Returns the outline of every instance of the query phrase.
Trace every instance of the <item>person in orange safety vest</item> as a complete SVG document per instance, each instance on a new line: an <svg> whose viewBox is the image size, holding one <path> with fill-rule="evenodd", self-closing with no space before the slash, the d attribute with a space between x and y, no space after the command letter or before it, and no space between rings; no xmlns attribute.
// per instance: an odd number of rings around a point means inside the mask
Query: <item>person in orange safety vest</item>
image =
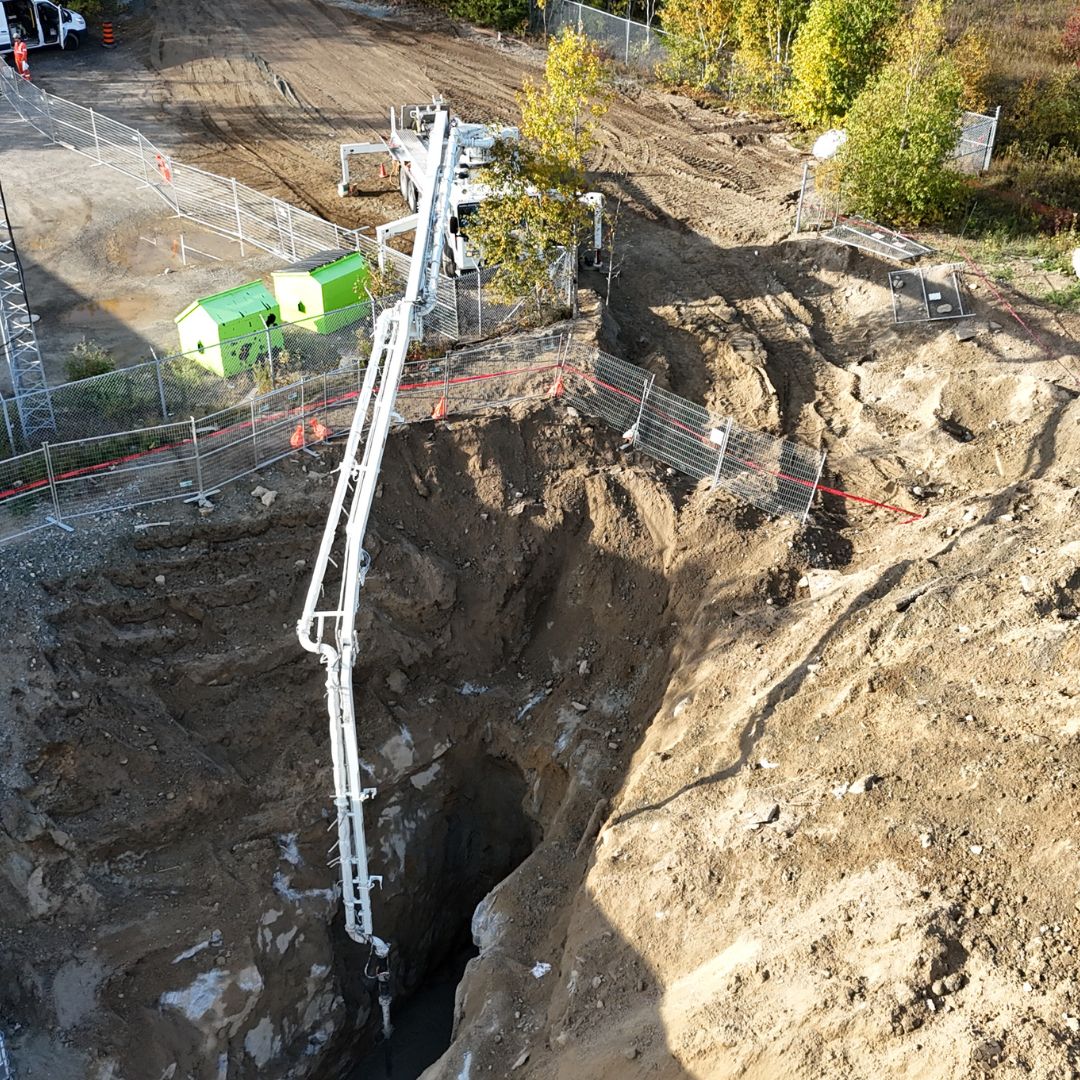
<svg viewBox="0 0 1080 1080"><path fill-rule="evenodd" d="M13 32L13 58L16 71L25 81L30 81L30 71L28 61L28 49L21 30L16 28Z"/></svg>

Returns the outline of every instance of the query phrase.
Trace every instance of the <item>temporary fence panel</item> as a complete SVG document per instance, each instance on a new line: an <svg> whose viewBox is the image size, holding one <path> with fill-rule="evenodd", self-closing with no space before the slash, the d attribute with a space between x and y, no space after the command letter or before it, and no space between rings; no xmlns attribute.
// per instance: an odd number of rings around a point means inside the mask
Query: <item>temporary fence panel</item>
<svg viewBox="0 0 1080 1080"><path fill-rule="evenodd" d="M975 313L966 309L964 298L963 280L955 263L926 268L917 268L889 272L889 279L893 308L894 322L898 324L917 322L936 321L970 317Z"/></svg>
<svg viewBox="0 0 1080 1080"><path fill-rule="evenodd" d="M599 417L624 437L627 447L634 446L696 480L710 479L713 486L723 487L750 503L768 512L805 520L825 461L822 453L790 440L743 428L730 419L715 419L702 407L655 386L649 373L603 352L578 345L571 348L565 362L565 400L583 412Z"/></svg>
<svg viewBox="0 0 1080 1080"><path fill-rule="evenodd" d="M842 219L831 229L820 234L822 238L834 243L853 247L870 253L899 261L906 261L931 253L933 249L899 233L861 218L848 217Z"/></svg>
<svg viewBox="0 0 1080 1080"><path fill-rule="evenodd" d="M21 536L54 523L58 513L54 500L47 454L43 448L0 462L0 542Z"/></svg>
<svg viewBox="0 0 1080 1080"><path fill-rule="evenodd" d="M779 438L732 423L715 429L723 433L716 438L723 438L716 482L747 502L762 509L802 521L806 519L824 464L824 454L791 440Z"/></svg>
<svg viewBox="0 0 1080 1080"><path fill-rule="evenodd" d="M834 227L840 214L840 203L839 196L819 174L816 163L804 162L799 198L797 204L794 233Z"/></svg>
<svg viewBox="0 0 1080 1080"><path fill-rule="evenodd" d="M961 115L960 132L952 157L957 170L967 173L978 173L988 170L990 166L1000 117L1000 105L992 115L966 111Z"/></svg>
<svg viewBox="0 0 1080 1080"><path fill-rule="evenodd" d="M196 492L195 454L189 425L173 424L92 439L50 445L47 449L60 518L65 521L88 515L125 509L145 504L189 497Z"/></svg>
<svg viewBox="0 0 1080 1080"><path fill-rule="evenodd" d="M15 1074L8 1055L3 1032L0 1030L0 1080L15 1080Z"/></svg>

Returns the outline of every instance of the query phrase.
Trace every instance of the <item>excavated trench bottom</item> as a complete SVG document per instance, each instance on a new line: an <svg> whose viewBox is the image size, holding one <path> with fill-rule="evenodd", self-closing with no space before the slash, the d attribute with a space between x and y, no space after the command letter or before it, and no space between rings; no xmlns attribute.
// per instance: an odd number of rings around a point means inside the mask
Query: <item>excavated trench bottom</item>
<svg viewBox="0 0 1080 1080"><path fill-rule="evenodd" d="M213 517L143 534L94 570L56 583L50 658L61 700L78 687L78 703L38 715L40 753L31 765L33 806L73 839L79 857L50 856L41 887L67 918L36 931L24 968L49 975L76 962L92 989L65 1011L28 976L15 992L17 1014L44 1031L79 1025L79 1042L126 1075L215 1077L288 1075L378 1077L387 1060L377 1041L378 1012L363 950L344 937L329 859L332 790L321 667L296 645L294 629L331 491L330 457L313 477L291 462L262 482L280 491L270 511L233 490ZM578 881L559 877L599 800L612 792L664 685L666 586L653 533L671 507L649 477L624 471L606 439L546 411L525 411L443 429L411 427L392 436L368 545L374 564L363 593L358 703L366 777L379 790L367 813L371 870L385 879L373 898L376 930L393 943L396 1040L391 1048L394 1077L414 1076L448 1044L452 1024L452 989L473 947L468 925L478 904L499 881L544 859L545 904L567 904Z"/></svg>

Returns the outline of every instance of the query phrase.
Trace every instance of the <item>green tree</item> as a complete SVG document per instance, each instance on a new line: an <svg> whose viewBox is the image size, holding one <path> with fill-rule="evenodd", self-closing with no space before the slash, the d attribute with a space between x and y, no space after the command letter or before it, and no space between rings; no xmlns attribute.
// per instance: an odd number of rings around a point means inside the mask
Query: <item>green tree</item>
<svg viewBox="0 0 1080 1080"><path fill-rule="evenodd" d="M888 62L852 104L847 117L847 139L838 156L843 198L849 208L874 219L908 225L939 219L955 207L963 181L949 162L958 138L958 117L965 84L944 42L943 0L919 0L892 42Z"/></svg>
<svg viewBox="0 0 1080 1080"><path fill-rule="evenodd" d="M719 80L726 70L726 55L735 41L737 0L665 0L660 12L662 27L668 34L669 58L661 73L670 80L690 83L697 86L706 86Z"/></svg>
<svg viewBox="0 0 1080 1080"><path fill-rule="evenodd" d="M792 56L793 85L787 105L794 118L807 127L829 126L843 117L868 80L880 66L887 53L889 28L895 24L898 13L898 0L812 0L805 22L795 40Z"/></svg>
<svg viewBox="0 0 1080 1080"><path fill-rule="evenodd" d="M483 179L497 195L483 201L474 217L460 226L468 229L467 239L482 251L485 264L499 267L490 288L499 298L510 299L533 293L539 303L553 291L548 267L552 250L561 247L575 249L591 212L577 200L585 182L585 159L594 142L595 124L608 108L607 78L596 47L585 35L568 28L550 43L543 84L526 81L518 101L522 112L521 141L497 143Z"/></svg>

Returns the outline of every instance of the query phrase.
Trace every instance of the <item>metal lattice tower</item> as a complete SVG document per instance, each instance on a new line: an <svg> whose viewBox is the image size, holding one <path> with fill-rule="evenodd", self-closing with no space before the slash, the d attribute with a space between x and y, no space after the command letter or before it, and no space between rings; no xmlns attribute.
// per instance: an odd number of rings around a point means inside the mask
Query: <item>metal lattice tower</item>
<svg viewBox="0 0 1080 1080"><path fill-rule="evenodd" d="M55 431L55 419L29 307L21 265L7 213L2 186L0 184L0 335L9 370L12 389L24 437L29 441L40 435Z"/></svg>

